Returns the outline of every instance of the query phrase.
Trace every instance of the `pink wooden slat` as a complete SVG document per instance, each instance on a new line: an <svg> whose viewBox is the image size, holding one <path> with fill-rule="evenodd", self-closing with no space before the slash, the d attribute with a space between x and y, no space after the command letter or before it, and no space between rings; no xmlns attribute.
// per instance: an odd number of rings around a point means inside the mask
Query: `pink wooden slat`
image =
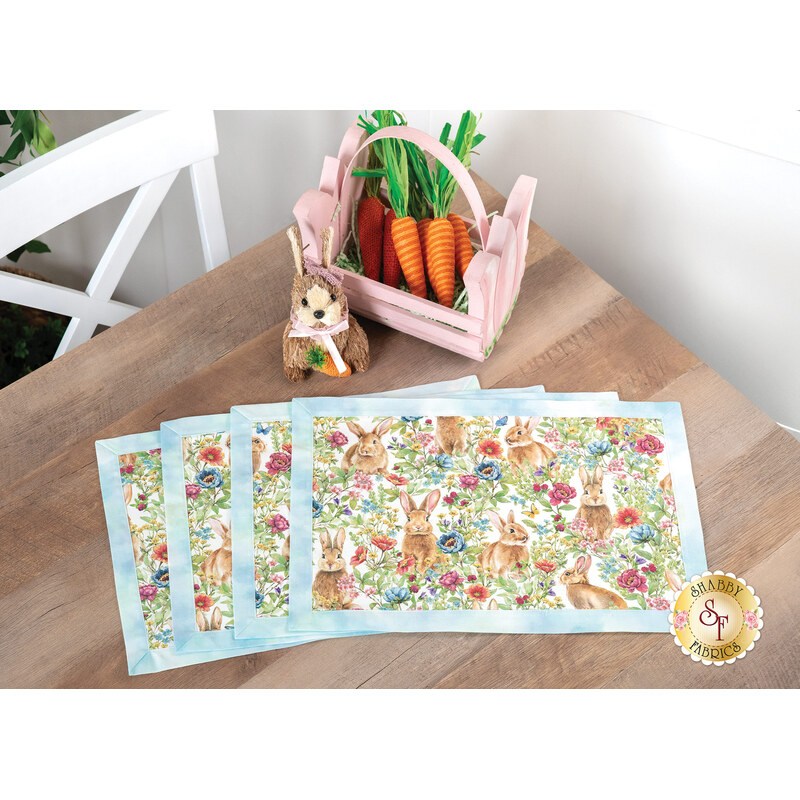
<svg viewBox="0 0 800 800"><path fill-rule="evenodd" d="M359 295L353 297L350 306L350 310L400 331L477 360L483 360L483 346L480 337L450 328L430 320L426 320L410 312L373 297Z"/></svg>
<svg viewBox="0 0 800 800"><path fill-rule="evenodd" d="M303 244L308 246L305 252L310 258L318 260L320 255L319 231L329 225L336 208L336 203L330 195L316 190L306 190L294 206L293 212L300 228Z"/></svg>
<svg viewBox="0 0 800 800"><path fill-rule="evenodd" d="M344 288L349 298L353 294L368 295L400 307L465 330L479 335L483 322L482 318L450 309L425 299L416 297L408 293L362 276L337 268L338 273L342 275Z"/></svg>

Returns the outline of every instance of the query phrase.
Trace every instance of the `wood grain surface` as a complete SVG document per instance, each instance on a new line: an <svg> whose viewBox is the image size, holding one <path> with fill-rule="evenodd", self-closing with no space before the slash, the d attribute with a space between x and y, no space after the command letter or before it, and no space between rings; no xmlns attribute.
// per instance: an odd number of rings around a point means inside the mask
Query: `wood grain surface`
<svg viewBox="0 0 800 800"><path fill-rule="evenodd" d="M372 348L372 369L340 382L318 374L299 386L291 385L282 374L281 343L293 267L287 239L282 231L0 392L0 687L392 687L799 687L800 640L793 625L800 611L796 569L800 559L800 444L540 227L532 223L526 273L515 312L492 355L483 365L370 322L363 322ZM484 388L544 384L549 391L618 391L622 400L679 400L686 422L710 567L744 575L763 600L765 627L755 649L734 666L702 667L681 654L668 635L611 633L562 635L396 634L331 640L134 678L128 677L94 451L94 440L157 429L162 421L190 415L227 412L232 404L286 401L296 395L355 394L462 376L476 372ZM505 198L476 176L488 211L502 210Z"/></svg>

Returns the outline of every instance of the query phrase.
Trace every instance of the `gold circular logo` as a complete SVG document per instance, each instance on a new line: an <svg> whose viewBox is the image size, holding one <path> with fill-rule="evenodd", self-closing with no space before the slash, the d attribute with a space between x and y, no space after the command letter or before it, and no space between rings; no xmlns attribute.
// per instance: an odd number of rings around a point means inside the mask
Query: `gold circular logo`
<svg viewBox="0 0 800 800"><path fill-rule="evenodd" d="M763 614L759 599L752 588L732 574L719 571L714 573L706 572L683 585L671 607L670 630L684 653L705 664L721 665L725 663L733 663L753 648L763 626Z"/></svg>

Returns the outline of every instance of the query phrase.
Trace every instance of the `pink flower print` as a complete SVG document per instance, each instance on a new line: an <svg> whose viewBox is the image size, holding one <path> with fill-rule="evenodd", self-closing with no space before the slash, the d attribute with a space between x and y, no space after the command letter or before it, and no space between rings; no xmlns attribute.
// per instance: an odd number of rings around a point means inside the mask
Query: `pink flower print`
<svg viewBox="0 0 800 800"><path fill-rule="evenodd" d="M357 471L354 476L354 484L356 488L367 490L371 490L373 487L373 481L372 477L361 471Z"/></svg>
<svg viewBox="0 0 800 800"><path fill-rule="evenodd" d="M471 474L467 474L459 476L459 481L462 488L467 489L474 489L478 485L479 481L478 475Z"/></svg>
<svg viewBox="0 0 800 800"><path fill-rule="evenodd" d="M273 532L278 531L286 531L289 527L289 522L282 514L276 514L267 520L267 524L269 524Z"/></svg>
<svg viewBox="0 0 800 800"><path fill-rule="evenodd" d="M144 601L148 601L154 598L158 591L158 587L151 584L139 585L140 599Z"/></svg>
<svg viewBox="0 0 800 800"><path fill-rule="evenodd" d="M673 496L669 495L668 495L666 496L665 497L665 502L668 507L673 508L675 507L675 500Z"/></svg>
<svg viewBox="0 0 800 800"><path fill-rule="evenodd" d="M620 474L624 474L626 470L624 463L621 459L612 459L609 463L608 470L613 473Z"/></svg>
<svg viewBox="0 0 800 800"><path fill-rule="evenodd" d="M649 608L656 610L668 610L670 606L669 602L664 598L659 596L659 597L650 598L646 598L646 603Z"/></svg>
<svg viewBox="0 0 800 800"><path fill-rule="evenodd" d="M291 454L282 451L271 454L269 460L266 465L267 472L271 475L287 472L291 465Z"/></svg>
<svg viewBox="0 0 800 800"><path fill-rule="evenodd" d="M632 592L636 591L647 592L647 584L645 576L640 573L637 569L627 569L620 574L617 578L617 582L620 587Z"/></svg>
<svg viewBox="0 0 800 800"><path fill-rule="evenodd" d="M269 559L267 562L268 566L273 567L277 566L277 562L273 559Z"/></svg>
<svg viewBox="0 0 800 800"><path fill-rule="evenodd" d="M685 610L684 611L676 612L673 617L673 627L677 630L683 631L688 623L689 612Z"/></svg>
<svg viewBox="0 0 800 800"><path fill-rule="evenodd" d="M463 582L463 578L454 570L453 570L446 573L439 578L439 583L446 589L454 590Z"/></svg>
<svg viewBox="0 0 800 800"><path fill-rule="evenodd" d="M646 436L637 440L635 447L635 451L642 454L653 456L661 453L664 449L664 444L656 437L648 433Z"/></svg>
<svg viewBox="0 0 800 800"><path fill-rule="evenodd" d="M744 611L744 622L748 629L752 631L758 628L759 622L758 616L756 612L750 610Z"/></svg>
<svg viewBox="0 0 800 800"><path fill-rule="evenodd" d="M334 485L330 487L330 491L335 494L339 494L343 491L343 487L338 485Z"/></svg>
<svg viewBox="0 0 800 800"><path fill-rule="evenodd" d="M551 504L556 506L566 503L576 497L577 493L575 489L568 484L556 482L548 493Z"/></svg>
<svg viewBox="0 0 800 800"><path fill-rule="evenodd" d="M284 580L284 576L281 575L276 573L274 573L270 575L269 579L274 583L282 583Z"/></svg>
<svg viewBox="0 0 800 800"><path fill-rule="evenodd" d="M348 442L348 438L341 431L335 431L327 435L327 439L330 443L332 447L342 447Z"/></svg>
<svg viewBox="0 0 800 800"><path fill-rule="evenodd" d="M545 434L544 441L547 443L555 443L559 441L559 433L557 429L553 428Z"/></svg>
<svg viewBox="0 0 800 800"><path fill-rule="evenodd" d="M364 594L370 596L374 595L377 591L375 587L370 586L366 586L363 590Z"/></svg>
<svg viewBox="0 0 800 800"><path fill-rule="evenodd" d="M337 588L342 594L352 598L357 595L357 591L355 582L355 578L351 575L340 578L337 582Z"/></svg>

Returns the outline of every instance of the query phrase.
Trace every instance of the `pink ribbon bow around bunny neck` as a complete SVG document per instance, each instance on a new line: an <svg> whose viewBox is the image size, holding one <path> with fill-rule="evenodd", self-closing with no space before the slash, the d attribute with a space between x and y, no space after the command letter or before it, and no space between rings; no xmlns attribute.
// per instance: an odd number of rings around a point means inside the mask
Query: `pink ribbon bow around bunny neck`
<svg viewBox="0 0 800 800"><path fill-rule="evenodd" d="M344 313L342 318L337 324L313 328L300 321L293 310L290 315L291 329L288 335L292 338L306 337L324 344L340 374L345 372L347 367L340 354L333 340L332 336L349 328L349 310L345 298L344 305Z"/></svg>

